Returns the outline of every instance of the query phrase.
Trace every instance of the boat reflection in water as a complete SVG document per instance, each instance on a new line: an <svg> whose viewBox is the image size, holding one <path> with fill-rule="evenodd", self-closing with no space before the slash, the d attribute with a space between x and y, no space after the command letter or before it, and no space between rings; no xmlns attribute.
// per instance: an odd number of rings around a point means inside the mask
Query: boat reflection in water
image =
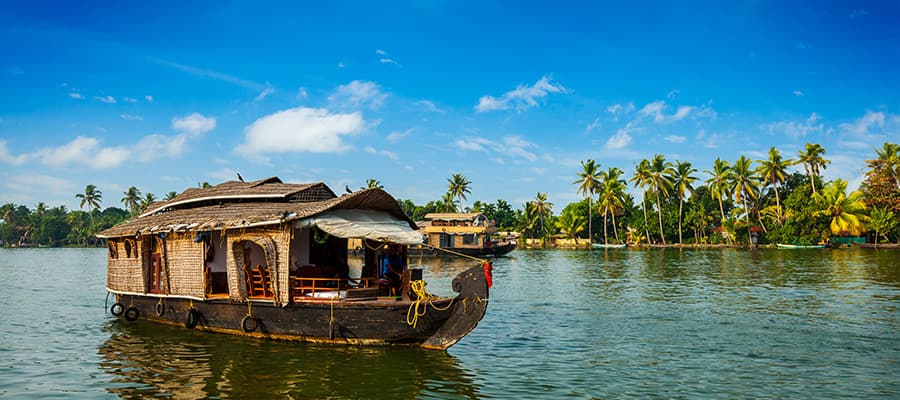
<svg viewBox="0 0 900 400"><path fill-rule="evenodd" d="M112 321L107 327L111 338L98 350L101 357L100 368L114 377L107 388L108 392L123 398L169 397L180 398L418 398L426 397L479 398L479 389L454 357L444 352L423 351L405 347L364 347L317 345L258 340L221 335L210 335L141 321L134 323Z"/></svg>

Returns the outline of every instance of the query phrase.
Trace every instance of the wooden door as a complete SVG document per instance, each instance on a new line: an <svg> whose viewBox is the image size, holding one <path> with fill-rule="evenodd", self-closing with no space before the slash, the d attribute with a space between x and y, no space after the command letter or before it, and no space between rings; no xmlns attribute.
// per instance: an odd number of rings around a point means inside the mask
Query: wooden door
<svg viewBox="0 0 900 400"><path fill-rule="evenodd" d="M159 294L164 293L164 286L161 256L159 253L152 253L150 256L150 292Z"/></svg>

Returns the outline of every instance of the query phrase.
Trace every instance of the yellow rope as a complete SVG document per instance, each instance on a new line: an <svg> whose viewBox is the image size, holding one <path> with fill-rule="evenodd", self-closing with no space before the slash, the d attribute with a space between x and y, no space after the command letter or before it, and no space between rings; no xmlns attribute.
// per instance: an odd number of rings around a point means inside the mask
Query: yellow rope
<svg viewBox="0 0 900 400"><path fill-rule="evenodd" d="M252 303L248 297L247 301L248 307L248 316L252 317L252 309L251 307Z"/></svg>
<svg viewBox="0 0 900 400"><path fill-rule="evenodd" d="M416 296L417 298L410 306L407 313L407 323L414 328L416 327L418 318L425 315L429 305L436 310L440 311L444 311L450 308L453 303L453 298L446 307L442 308L436 306L432 303L436 299L440 298L425 291L425 282L422 280L415 280L410 282L410 288Z"/></svg>
<svg viewBox="0 0 900 400"><path fill-rule="evenodd" d="M425 246L435 250L446 252L455 255L462 257L467 258L478 261L481 263L487 262L487 259L483 259L468 255L439 247L428 244L423 243L422 246Z"/></svg>

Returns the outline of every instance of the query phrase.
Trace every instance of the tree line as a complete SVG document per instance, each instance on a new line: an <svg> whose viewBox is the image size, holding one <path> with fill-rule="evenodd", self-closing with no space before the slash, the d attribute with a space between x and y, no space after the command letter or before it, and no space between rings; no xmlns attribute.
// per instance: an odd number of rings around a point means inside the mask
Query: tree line
<svg viewBox="0 0 900 400"><path fill-rule="evenodd" d="M478 200L465 207L463 203L471 193L471 181L462 174L453 174L447 181L447 192L437 199L418 206L410 200L398 199L399 204L412 220L422 220L428 212L482 212L501 229L519 232L526 237L549 243L555 236L590 242L646 244L752 244L754 238L763 243L815 244L828 240L832 236L867 236L870 241L892 242L900 240L900 144L885 142L866 163L865 179L858 190L848 192L847 181L842 179L824 182L820 174L830 163L821 144L808 143L793 159L784 157L776 147L770 148L766 158L754 160L742 155L732 163L718 157L710 168L701 173L689 162L668 160L661 154L636 162L630 175L616 166L604 169L593 159L584 160L572 183L584 199L567 205L557 215L546 193L539 192L517 209L501 198L492 203ZM80 201L80 210L68 210L63 206L51 208L39 202L33 211L23 205L7 204L0 207L0 239L4 245L83 246L98 244L95 234L145 210L157 197L151 193L144 194L133 186L124 192L120 201L125 208L109 207L100 211L103 193L93 185L87 185L84 192L75 195ZM369 178L363 188L382 188L380 181ZM787 168L802 164L803 172L788 173ZM641 195L638 201L628 192L629 184ZM174 198L176 192L168 192L164 200ZM210 187L206 181L198 187Z"/></svg>

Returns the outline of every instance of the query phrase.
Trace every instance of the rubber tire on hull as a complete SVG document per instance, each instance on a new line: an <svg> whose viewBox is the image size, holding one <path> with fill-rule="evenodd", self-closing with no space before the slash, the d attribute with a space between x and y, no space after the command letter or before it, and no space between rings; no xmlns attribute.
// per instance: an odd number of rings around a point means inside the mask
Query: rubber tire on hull
<svg viewBox="0 0 900 400"><path fill-rule="evenodd" d="M165 313L165 307L164 303L160 302L159 301L156 305L156 307L155 312L158 317L162 317Z"/></svg>
<svg viewBox="0 0 900 400"><path fill-rule="evenodd" d="M112 305L110 309L111 314L117 317L121 316L124 312L125 308L123 304L117 302Z"/></svg>
<svg viewBox="0 0 900 400"><path fill-rule="evenodd" d="M184 324L186 328L190 329L194 329L199 321L199 313L196 309L190 308L187 312L185 316Z"/></svg>
<svg viewBox="0 0 900 400"><path fill-rule="evenodd" d="M139 310L135 307L131 306L124 310L124 317L127 321L131 322L135 321L139 318L140 314Z"/></svg>
<svg viewBox="0 0 900 400"><path fill-rule="evenodd" d="M258 320L250 315L247 315L242 319L241 324L241 328L244 333L250 333L255 331L258 327Z"/></svg>

